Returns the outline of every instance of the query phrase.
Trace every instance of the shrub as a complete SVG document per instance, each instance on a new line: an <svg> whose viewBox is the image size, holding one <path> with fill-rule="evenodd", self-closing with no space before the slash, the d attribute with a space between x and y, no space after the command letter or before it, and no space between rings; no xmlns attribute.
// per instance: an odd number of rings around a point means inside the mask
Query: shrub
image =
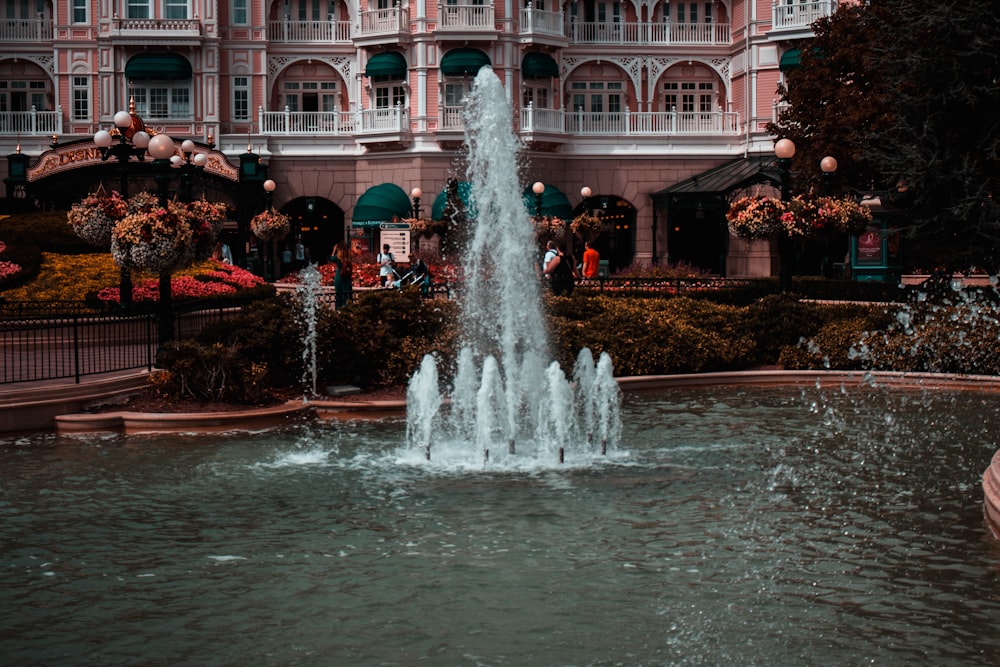
<svg viewBox="0 0 1000 667"><path fill-rule="evenodd" d="M0 291L19 287L37 276L41 265L42 257L39 247L31 240L21 235L14 235L0 239L5 246L0 255L0 262L5 262L20 268L16 272L0 274Z"/></svg>
<svg viewBox="0 0 1000 667"><path fill-rule="evenodd" d="M229 346L219 343L205 344L193 341L174 341L161 349L157 357L157 364L163 371L153 375L151 381L154 390L165 397L190 399L207 402L218 401L231 401L249 404L261 403L269 397L270 391L266 364L248 361L244 350L237 346Z"/></svg>
<svg viewBox="0 0 1000 667"><path fill-rule="evenodd" d="M31 239L44 252L67 254L86 254L94 252L94 248L75 233L68 220L66 211L45 211L14 214L0 222L0 237L10 244L10 236L21 236Z"/></svg>

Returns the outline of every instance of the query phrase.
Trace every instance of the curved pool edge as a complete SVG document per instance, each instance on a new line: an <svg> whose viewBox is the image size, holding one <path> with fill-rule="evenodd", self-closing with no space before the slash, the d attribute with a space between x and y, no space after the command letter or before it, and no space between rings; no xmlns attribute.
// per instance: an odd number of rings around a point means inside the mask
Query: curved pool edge
<svg viewBox="0 0 1000 667"><path fill-rule="evenodd" d="M174 413L149 413L126 411L89 414L85 413L55 416L55 430L61 434L79 434L101 432L121 432L127 434L192 432L197 433L214 433L226 431L250 431L274 428L283 425L296 418L306 416L310 413L309 405L301 401L288 401L282 405L228 412Z"/></svg>

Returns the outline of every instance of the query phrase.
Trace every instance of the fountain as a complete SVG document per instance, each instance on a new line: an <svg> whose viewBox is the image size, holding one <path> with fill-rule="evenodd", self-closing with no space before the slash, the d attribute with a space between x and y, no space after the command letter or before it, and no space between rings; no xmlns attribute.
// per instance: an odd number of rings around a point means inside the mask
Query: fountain
<svg viewBox="0 0 1000 667"><path fill-rule="evenodd" d="M298 316L303 329L302 351L303 371L302 382L307 391L311 390L310 397L317 397L317 377L318 371L317 356L318 352L317 343L317 333L318 311L322 289L322 276L315 264L310 264L300 272L301 283L296 287L296 294L298 298L300 308Z"/></svg>
<svg viewBox="0 0 1000 667"><path fill-rule="evenodd" d="M589 350L581 353L570 381L556 362L551 362L536 266L538 251L529 214L525 207L517 177L520 142L511 127L512 110L501 83L490 67L481 69L477 76L462 115L467 129L468 169L475 218L462 257L466 282L461 298L462 345L450 390L450 405L441 398L439 374L434 357L425 358L408 385L407 444L430 460L432 451L448 457L470 457L499 465L546 464L550 462L586 462L616 446L620 434L619 395L610 358L603 354L596 364Z"/></svg>

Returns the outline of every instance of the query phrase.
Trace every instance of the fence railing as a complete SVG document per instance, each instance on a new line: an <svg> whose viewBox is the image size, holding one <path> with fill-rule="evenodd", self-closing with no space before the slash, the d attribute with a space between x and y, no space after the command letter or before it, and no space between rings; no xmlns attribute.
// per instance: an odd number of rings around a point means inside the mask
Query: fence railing
<svg viewBox="0 0 1000 667"><path fill-rule="evenodd" d="M0 302L0 384L72 378L79 383L84 376L140 369L152 370L159 343L156 313L99 312L82 302ZM176 340L191 339L208 324L238 315L242 308L230 306L209 307L200 306L175 309L174 323Z"/></svg>

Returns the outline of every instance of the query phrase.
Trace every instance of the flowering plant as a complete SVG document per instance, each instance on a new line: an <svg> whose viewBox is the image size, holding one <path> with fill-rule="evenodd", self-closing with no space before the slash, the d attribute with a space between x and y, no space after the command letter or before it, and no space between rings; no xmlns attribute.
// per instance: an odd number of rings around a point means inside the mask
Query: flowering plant
<svg viewBox="0 0 1000 667"><path fill-rule="evenodd" d="M558 240L562 239L565 233L566 223L558 217L541 215L542 216L533 216L532 221L536 238L540 242L544 242L550 240Z"/></svg>
<svg viewBox="0 0 1000 667"><path fill-rule="evenodd" d="M574 218L570 224L570 228L573 234L585 240L593 240L600 234L603 224L601 217L587 213L582 213Z"/></svg>
<svg viewBox="0 0 1000 667"><path fill-rule="evenodd" d="M732 204L727 212L726 217L731 233L746 240L767 239L774 235L781 227L781 216L785 213L786 207L780 200L768 197L743 197Z"/></svg>
<svg viewBox="0 0 1000 667"><path fill-rule="evenodd" d="M402 222L409 224L411 233L415 235L421 235L429 237L435 234L444 235L447 229L447 224L443 221L434 221L428 218L405 218Z"/></svg>
<svg viewBox="0 0 1000 667"><path fill-rule="evenodd" d="M250 222L250 228L253 234L260 239L265 241L279 239L288 234L290 230L290 217L279 212L272 208L257 214Z"/></svg>
<svg viewBox="0 0 1000 667"><path fill-rule="evenodd" d="M857 234L863 232L872 221L872 215L870 210L859 203L847 198L841 199L829 197L821 197L816 201L817 215L821 227L846 232L850 234Z"/></svg>
<svg viewBox="0 0 1000 667"><path fill-rule="evenodd" d="M111 240L112 231L116 223L129 213L128 203L116 190L108 194L100 187L96 192L88 195L83 199L72 206L66 217L76 234L90 244L97 247L107 247Z"/></svg>
<svg viewBox="0 0 1000 667"><path fill-rule="evenodd" d="M186 207L176 202L171 202L165 207L157 207L129 214L116 224L111 238L111 251L116 263L126 268L156 272L168 271L193 261L196 247L204 231L193 225Z"/></svg>

